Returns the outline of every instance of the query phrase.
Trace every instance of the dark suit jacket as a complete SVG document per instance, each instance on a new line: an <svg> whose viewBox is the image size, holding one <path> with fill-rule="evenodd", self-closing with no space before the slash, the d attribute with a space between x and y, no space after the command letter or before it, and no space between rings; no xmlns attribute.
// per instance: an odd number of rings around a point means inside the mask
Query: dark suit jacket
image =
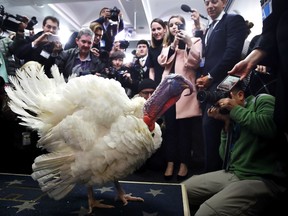
<svg viewBox="0 0 288 216"><path fill-rule="evenodd" d="M94 22L98 22L98 23L102 24L104 31L104 33L102 37L102 41L105 41L105 45L104 47L100 47L102 48L109 52L112 50L113 44L113 43L115 39L116 34L123 30L124 28L124 23L122 19L119 20L118 26L114 24L110 23L107 28L108 29L105 29L103 23L105 22L105 18L103 17L99 17L99 18L94 21Z"/></svg>
<svg viewBox="0 0 288 216"><path fill-rule="evenodd" d="M55 62L55 58L51 54L53 50L54 46L54 44L50 42L44 43L38 46L33 48L32 45L32 41L36 40L39 37L45 32L41 31L34 35L29 37L21 38L17 38L17 35L13 43L13 52L17 58L22 59L26 62L31 61L36 61L43 65L44 65L44 70L46 74L48 77L52 77L50 70L51 66L56 63ZM44 51L50 55L45 57L41 54L41 53Z"/></svg>
<svg viewBox="0 0 288 216"><path fill-rule="evenodd" d="M279 128L280 129L288 132L288 79L288 70L287 72L288 64L288 23L288 1L280 0L272 0L272 14L266 18L263 22L263 26L262 33L259 40L254 49L260 49L266 51L268 55L264 62L261 62L262 64L270 66L277 73L276 94L276 100L275 105L274 118Z"/></svg>
<svg viewBox="0 0 288 216"><path fill-rule="evenodd" d="M246 37L247 27L244 20L242 16L234 14L225 14L215 27L211 34L209 39L205 48L205 64L203 70L205 76L208 72L213 77L213 81L212 86L210 86L209 90L214 91L219 83L227 76L227 72L232 69L235 64L241 60L241 54L244 42Z"/></svg>

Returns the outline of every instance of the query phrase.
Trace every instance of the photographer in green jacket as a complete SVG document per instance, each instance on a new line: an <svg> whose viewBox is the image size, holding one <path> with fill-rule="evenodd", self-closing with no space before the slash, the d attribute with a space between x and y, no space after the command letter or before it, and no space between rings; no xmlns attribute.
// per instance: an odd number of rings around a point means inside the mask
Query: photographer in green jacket
<svg viewBox="0 0 288 216"><path fill-rule="evenodd" d="M287 189L288 180L287 177L287 155L285 158L285 146L287 149L287 141L284 134L278 134L273 117L275 99L272 95L264 94L253 96L245 97L243 81L239 81L230 92L230 97L218 100L216 104L208 110L208 115L217 119L223 120L225 123L221 136L221 144L219 150L220 155L223 160L223 169L221 170L194 176L184 182L187 190L190 205L197 205L197 211L195 215L199 216L224 215L264 215L265 207L271 208L271 204L276 201L281 199L281 197Z"/></svg>

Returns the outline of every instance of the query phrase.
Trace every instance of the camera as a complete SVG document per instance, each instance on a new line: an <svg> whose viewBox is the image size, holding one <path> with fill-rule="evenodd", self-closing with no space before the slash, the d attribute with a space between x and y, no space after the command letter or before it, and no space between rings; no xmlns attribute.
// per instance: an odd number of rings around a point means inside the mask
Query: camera
<svg viewBox="0 0 288 216"><path fill-rule="evenodd" d="M99 52L99 58L102 60L108 60L109 58L109 52L104 49L100 49Z"/></svg>
<svg viewBox="0 0 288 216"><path fill-rule="evenodd" d="M10 30L10 31L17 32L18 30L19 23L18 23L14 21L24 22L26 21L26 18L20 15L16 14L16 16L13 15L6 12L5 13L5 9L3 5L0 5L0 27L3 31ZM37 24L38 22L35 16L31 18L28 23L26 29L31 30L33 30L33 26ZM15 21L12 20L9 18L13 18Z"/></svg>
<svg viewBox="0 0 288 216"><path fill-rule="evenodd" d="M118 21L118 18L120 11L115 5L111 10L110 8L110 12L111 14L110 19L113 21Z"/></svg>
<svg viewBox="0 0 288 216"><path fill-rule="evenodd" d="M122 49L126 50L129 46L130 45L128 41L124 40L118 42L120 42L120 49Z"/></svg>
<svg viewBox="0 0 288 216"><path fill-rule="evenodd" d="M220 99L230 97L230 92L237 83L239 82L240 78L239 76L228 75L217 87L216 91L210 92L212 91L205 91L205 90L197 92L197 99L202 103L206 102L215 103Z"/></svg>
<svg viewBox="0 0 288 216"><path fill-rule="evenodd" d="M118 70L113 67L109 67L108 70L108 78L118 80L116 81L121 81L123 78L123 74L125 74L125 70Z"/></svg>

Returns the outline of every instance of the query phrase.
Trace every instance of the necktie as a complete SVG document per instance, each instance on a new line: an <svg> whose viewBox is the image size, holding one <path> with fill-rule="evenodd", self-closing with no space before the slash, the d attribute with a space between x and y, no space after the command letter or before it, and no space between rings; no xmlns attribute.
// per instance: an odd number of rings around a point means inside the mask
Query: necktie
<svg viewBox="0 0 288 216"><path fill-rule="evenodd" d="M206 43L207 43L211 34L213 30L213 28L216 22L216 20L213 20L213 21L209 26L206 38Z"/></svg>

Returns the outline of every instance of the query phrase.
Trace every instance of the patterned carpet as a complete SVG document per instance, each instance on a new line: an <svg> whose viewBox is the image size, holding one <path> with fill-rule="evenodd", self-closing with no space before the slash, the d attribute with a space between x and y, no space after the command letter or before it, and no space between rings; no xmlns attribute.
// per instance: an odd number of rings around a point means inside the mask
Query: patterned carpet
<svg viewBox="0 0 288 216"><path fill-rule="evenodd" d="M57 201L50 198L44 193L40 189L37 183L29 175L9 174L2 173L0 176L0 215L3 216L29 216L39 215L44 216L64 216L69 215L82 216L87 215L88 211L87 196L87 189L82 185L77 186L68 196L61 200ZM95 209L91 215L100 216L186 216L190 216L190 213L184 185L175 183L157 183L147 182L121 181L120 182L126 193L132 193L133 196L139 196L143 198L145 202L130 202L124 207L121 201L115 200L116 193L113 185L107 185L104 187L94 187L95 198L102 201L102 203L113 205L116 207L112 209Z"/></svg>

